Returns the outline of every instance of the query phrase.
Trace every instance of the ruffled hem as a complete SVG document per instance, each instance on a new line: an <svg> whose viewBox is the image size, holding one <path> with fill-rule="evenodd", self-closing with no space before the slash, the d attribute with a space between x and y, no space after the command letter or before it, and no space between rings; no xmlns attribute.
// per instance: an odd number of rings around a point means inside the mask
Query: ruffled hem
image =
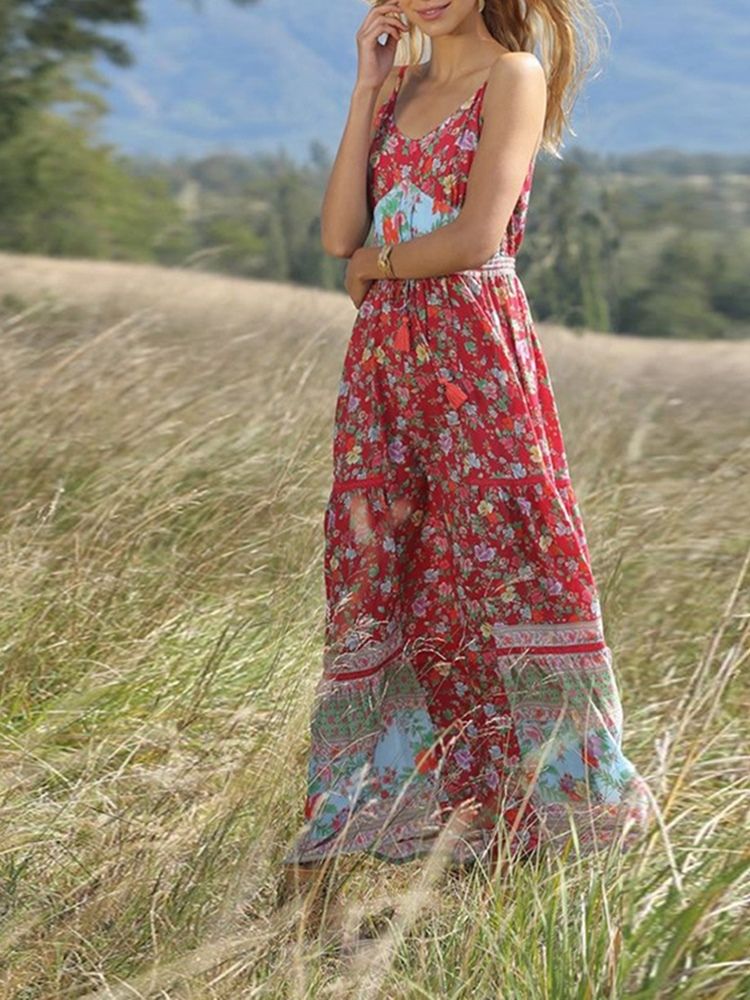
<svg viewBox="0 0 750 1000"><path fill-rule="evenodd" d="M622 715L609 649L603 642L600 619L590 621L535 625L497 626L492 635L492 645L473 655L469 669L476 691L465 696L478 706L472 717L472 746L489 746L498 761L481 767L459 746L453 747L428 709L431 699L428 679L419 680L399 626L392 622L383 640L364 642L359 650L327 656L315 703L305 814L309 822L283 859L286 864L320 860L332 855L366 852L388 861L405 861L431 852L454 807L472 798L480 805L479 821L450 844L451 866L494 856L499 840L515 856L546 849L582 856L615 846L624 851L640 838L651 822L648 786L621 751Z"/></svg>

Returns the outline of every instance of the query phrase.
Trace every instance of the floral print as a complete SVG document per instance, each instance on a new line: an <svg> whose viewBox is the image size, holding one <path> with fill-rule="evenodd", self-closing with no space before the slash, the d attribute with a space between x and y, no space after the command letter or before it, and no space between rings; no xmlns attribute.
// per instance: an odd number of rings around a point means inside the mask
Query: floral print
<svg viewBox="0 0 750 1000"><path fill-rule="evenodd" d="M579 505L572 485L551 381L515 262L523 238L534 167L532 161L501 244L483 267L430 278L374 281L357 313L344 362L335 413L332 486L324 517L325 648L313 706L303 829L285 855L285 862L317 860L335 852L366 851L397 862L427 852L457 806L474 805L473 819L450 844L453 863L496 857L501 845L524 857L545 846L560 851L573 834L582 853L615 843L623 851L650 825L649 788L622 750L622 710ZM393 92L381 108L368 163L368 192L376 242L408 240L455 219L465 198L469 169L480 137L485 84L438 127L419 139L404 136L394 121L394 106L403 76L402 66Z"/></svg>

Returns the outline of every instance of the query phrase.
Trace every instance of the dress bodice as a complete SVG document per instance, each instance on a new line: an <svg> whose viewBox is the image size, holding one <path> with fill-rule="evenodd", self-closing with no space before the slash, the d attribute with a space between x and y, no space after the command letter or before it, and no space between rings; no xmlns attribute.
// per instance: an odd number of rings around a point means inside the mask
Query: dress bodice
<svg viewBox="0 0 750 1000"><path fill-rule="evenodd" d="M393 91L378 112L375 134L369 151L367 193L373 220L373 235L375 244L405 241L430 232L458 216L465 199L470 169L481 134L483 101L487 80L461 105L437 126L419 138L407 137L395 123L395 105L407 66L401 65ZM496 252L515 257L523 240L535 161L532 159L518 199Z"/></svg>

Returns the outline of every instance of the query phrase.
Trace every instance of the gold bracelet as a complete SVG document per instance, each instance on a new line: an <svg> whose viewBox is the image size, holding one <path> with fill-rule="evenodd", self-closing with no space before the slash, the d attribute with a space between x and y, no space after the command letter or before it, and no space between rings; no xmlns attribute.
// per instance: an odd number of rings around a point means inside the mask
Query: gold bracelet
<svg viewBox="0 0 750 1000"><path fill-rule="evenodd" d="M393 268L392 257L392 252L395 244L391 244L390 249L387 255L386 261L390 279L397 279Z"/></svg>
<svg viewBox="0 0 750 1000"><path fill-rule="evenodd" d="M377 268L381 275L385 278L389 276L388 271L387 256L390 251L390 244L384 243L380 249L377 258Z"/></svg>
<svg viewBox="0 0 750 1000"><path fill-rule="evenodd" d="M390 243L386 243L381 248L378 254L377 261L377 267L380 273L386 278L396 278L390 258L394 244Z"/></svg>

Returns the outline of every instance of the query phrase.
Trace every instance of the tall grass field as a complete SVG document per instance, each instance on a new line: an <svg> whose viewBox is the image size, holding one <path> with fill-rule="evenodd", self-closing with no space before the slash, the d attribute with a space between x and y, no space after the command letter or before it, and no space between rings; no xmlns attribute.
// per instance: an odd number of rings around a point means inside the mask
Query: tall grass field
<svg viewBox="0 0 750 1000"><path fill-rule="evenodd" d="M352 948L306 931L293 907L278 906L280 859L301 825L310 707L323 661L323 512L330 487L333 416L338 382L355 309L343 294L137 265L0 256L2 577L0 589L0 997L27 1000L67 998L501 1000L724 1000L750 997L750 344L636 339L539 325L598 582L624 713L624 748L652 790L659 821L629 853L585 860L551 857L494 874L478 869L456 878L430 858L393 866L369 856L340 858L334 869Z"/></svg>

